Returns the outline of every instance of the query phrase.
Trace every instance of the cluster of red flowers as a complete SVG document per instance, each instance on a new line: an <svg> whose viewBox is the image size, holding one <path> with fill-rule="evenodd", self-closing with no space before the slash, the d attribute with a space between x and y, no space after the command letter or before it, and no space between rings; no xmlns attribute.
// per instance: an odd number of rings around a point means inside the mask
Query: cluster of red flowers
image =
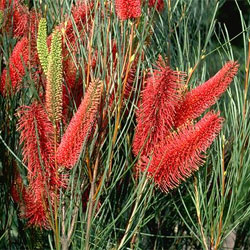
<svg viewBox="0 0 250 250"><path fill-rule="evenodd" d="M194 119L198 118L206 109L213 105L226 89L237 72L238 64L231 61L225 64L223 68L213 77L206 82L187 93L182 91L183 74L171 70L170 67L162 64L162 58L158 63L158 67L147 80L147 85L142 94L142 101L137 116L137 125L133 145L133 151L135 155L139 157L138 168L143 171L147 170L148 176L152 177L157 185L163 190L167 191L179 185L181 181L190 176L193 171L198 169L199 165L203 162L203 157L202 152L205 152L220 131L223 119L218 116L220 115L213 112L208 113L196 124L194 124Z"/></svg>
<svg viewBox="0 0 250 250"><path fill-rule="evenodd" d="M36 43L38 27L40 16L35 14L34 10L29 11L27 7L21 5L17 0L12 2L0 0L0 10L7 12L6 16L13 14L13 23L9 24L6 19L1 29L9 34L11 24L17 42L1 74L0 91L3 96L13 95L24 86L24 77L27 71L35 82L40 101L34 101L31 105L20 107L17 113L19 119L18 126L22 147L23 161L27 166L28 171L27 175L28 187L23 184L21 176L17 174L12 190L15 199L21 205L23 217L29 220L29 224L47 228L51 226L50 215L57 203L59 189L67 186L67 175L62 175L60 170L71 169L77 162L85 146L90 140L93 131L97 128L96 124L98 111L103 118L108 117L107 113L112 114L118 101L117 88L117 82L123 82L122 97L129 102L135 93L133 88L135 76L143 75L138 68L136 55L132 62L125 61L121 79L113 79L116 74L118 59L117 41L112 40L107 44L112 63L107 62L104 69L97 69L100 71L105 70L105 88L102 80L96 80L90 72L96 69L98 58L97 49L88 51L90 60L83 68L83 72L79 72L78 68L82 67L77 60L77 50L79 41L87 48L89 44L94 17L93 5L81 3L74 6L71 13L72 17L65 23L59 24L55 29L59 31L63 29L62 50L62 74L63 81L61 101L63 110L60 114L59 119L54 122L49 115L55 109L50 109L53 104L53 86L48 87L48 82L39 59ZM137 166L141 171L147 171L148 176L153 178L156 184L162 189L166 191L177 186L203 163L203 154L218 134L222 126L222 119L217 112L209 112L195 124L195 120L219 98L229 85L238 68L238 64L234 62L229 62L211 79L189 92L184 92L185 73L174 71L160 58L152 74L147 76L145 82L143 77L138 77L143 89L137 116L137 126L135 132L133 144L133 153L139 159ZM144 2L133 0L115 0L115 7L118 18L124 20L131 18L139 18L142 12L141 7ZM163 0L148 0L149 8L155 8L159 11L163 10L164 4ZM68 111L69 101L72 97L75 101L78 109L74 116ZM46 41L51 53L53 45L53 39L51 34ZM105 101L109 105L101 105L102 94L105 89ZM103 131L107 122L104 118L101 127ZM83 79L88 79L84 90ZM64 134L60 137L60 124ZM121 44L121 50L125 49L125 45ZM74 32L74 28L78 28L78 33Z"/></svg>
<svg viewBox="0 0 250 250"><path fill-rule="evenodd" d="M83 142L87 142L95 125L95 120L102 94L103 84L98 81L93 81L89 84L84 98L80 101L82 96L78 94L83 92L82 75L77 76L77 63L74 62L77 45L78 37L74 36L73 25L76 25L82 37L87 33L86 27L90 28L91 24L86 25L87 21L91 21L90 15L91 7L82 3L77 5L72 8L72 18L67 23L62 44L63 68L63 77L66 83L63 87L63 100L64 116L62 122L66 122L70 117L67 111L69 100L69 96L74 97L73 93L77 92L77 106L81 103L78 110L66 130L61 142L58 137L59 131L59 126L54 126L48 115L48 106L50 105L45 97L46 82L40 64L36 44L36 35L38 31L39 15L34 16L34 10L30 11L18 1L8 3L2 0L0 3L0 9L7 13L5 16L12 10L14 14L13 19L13 27L14 35L18 40L8 61L9 62L3 70L1 76L0 91L3 96L14 95L24 86L23 81L26 72L36 72L31 75L37 84L37 89L40 95L41 104L35 101L29 106L23 106L18 109L17 114L19 119L18 124L18 129L20 133L20 142L22 145L23 163L26 164L28 172L27 174L28 186L25 186L20 175L16 174L12 189L13 198L20 204L22 216L28 220L29 225L33 225L50 229L51 225L50 215L56 203L59 189L67 186L67 175L60 173L59 168L64 167L72 167L76 162L80 154ZM10 26L6 21L1 29L9 35ZM35 24L31 30L25 22L32 17ZM51 46L52 36L47 37L47 43L49 47ZM66 48L68 42L73 49L72 56L70 51ZM22 20L17 18L21 15L24 8L26 11ZM66 26L62 23L55 29L60 30Z"/></svg>

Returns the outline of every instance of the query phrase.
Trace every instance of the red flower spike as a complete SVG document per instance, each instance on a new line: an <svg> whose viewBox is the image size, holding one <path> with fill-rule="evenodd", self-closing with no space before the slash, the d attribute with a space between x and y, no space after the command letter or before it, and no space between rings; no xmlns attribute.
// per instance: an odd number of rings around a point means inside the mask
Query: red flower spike
<svg viewBox="0 0 250 250"><path fill-rule="evenodd" d="M54 198L51 195L57 187L65 186L64 180L61 180L54 163L54 131L53 126L43 108L40 104L34 103L30 106L22 106L18 111L18 116L20 116L18 124L18 129L20 132L20 143L23 144L23 160L26 165L27 163L28 172L27 177L29 182L29 186L26 190L24 198L24 205L25 207L23 217L29 219L29 225L33 225L46 228L48 227L47 214L48 206L48 202Z"/></svg>
<svg viewBox="0 0 250 250"><path fill-rule="evenodd" d="M6 90L10 87L12 88L12 91L10 91L11 94L13 90L13 94L18 90L22 81L22 79L25 74L25 68L28 63L29 59L29 42L27 38L23 37L16 45L9 59L9 74L7 73L7 69L4 69L1 76L0 92L4 95L6 94Z"/></svg>
<svg viewBox="0 0 250 250"><path fill-rule="evenodd" d="M155 149L151 162L149 162L149 157L142 157L141 162L137 165L144 171L149 164L148 171L148 176L152 177L157 185L163 190L167 192L176 187L183 181L191 175L194 171L198 170L199 166L203 163L204 159L203 153L207 150L221 130L223 119L217 114L210 112L205 115L196 125L190 125L181 129L178 133L172 134L165 140L160 143Z"/></svg>
<svg viewBox="0 0 250 250"><path fill-rule="evenodd" d="M23 157L24 163L26 163L28 167L28 177L29 181L33 180L39 173L46 176L50 177L51 173L51 169L54 161L53 157L54 153L54 140L53 136L54 132L52 124L49 119L42 106L38 104L34 103L30 106L21 106L17 114L21 116L18 123L18 129L20 132L20 143L23 143ZM42 161L40 161L40 156Z"/></svg>
<svg viewBox="0 0 250 250"><path fill-rule="evenodd" d="M183 78L184 74L172 70L167 66L163 63L159 61L158 64L158 70L154 70L153 75L148 78L145 89L142 92L142 99L138 114L137 115L137 125L134 139L133 144L133 151L136 156L142 150L141 155L149 155L156 144L163 140L168 134L173 125L173 119L175 112L175 108L180 98L177 90L178 90L181 85Z"/></svg>
<svg viewBox="0 0 250 250"><path fill-rule="evenodd" d="M194 119L198 117L208 108L214 104L217 100L225 91L231 82L233 78L236 74L239 66L237 62L229 61L224 66L217 74L201 85L192 90L185 95L182 102L176 111L175 127L178 127L190 120Z"/></svg>
<svg viewBox="0 0 250 250"><path fill-rule="evenodd" d="M115 3L115 7L117 15L119 19L124 20L132 18L136 18L140 17L141 13L141 1L139 0L116 0Z"/></svg>
<svg viewBox="0 0 250 250"><path fill-rule="evenodd" d="M159 12L163 10L164 8L164 1L162 0L149 0L148 2L148 6L151 7L155 7L155 3L156 4L156 8Z"/></svg>
<svg viewBox="0 0 250 250"><path fill-rule="evenodd" d="M63 166L69 168L73 167L76 163L80 155L83 143L86 143L95 124L95 121L98 109L100 103L103 86L103 82L92 82L89 87L76 113L71 120L69 125L65 133L62 138L62 140L58 148L56 156L57 162L58 164Z"/></svg>

